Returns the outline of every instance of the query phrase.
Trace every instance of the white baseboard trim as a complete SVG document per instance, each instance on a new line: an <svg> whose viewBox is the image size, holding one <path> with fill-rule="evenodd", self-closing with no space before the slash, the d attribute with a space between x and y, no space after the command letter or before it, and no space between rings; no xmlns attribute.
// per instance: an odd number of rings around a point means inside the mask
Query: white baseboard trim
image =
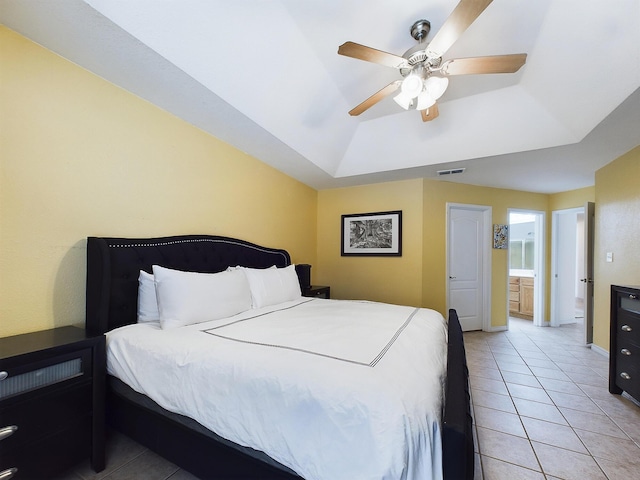
<svg viewBox="0 0 640 480"><path fill-rule="evenodd" d="M591 344L591 349L597 353L598 353L608 358L609 358L609 352L603 348L595 344Z"/></svg>
<svg viewBox="0 0 640 480"><path fill-rule="evenodd" d="M496 332L507 331L508 329L506 325L504 326L492 326L487 330L484 331L493 332L491 333Z"/></svg>

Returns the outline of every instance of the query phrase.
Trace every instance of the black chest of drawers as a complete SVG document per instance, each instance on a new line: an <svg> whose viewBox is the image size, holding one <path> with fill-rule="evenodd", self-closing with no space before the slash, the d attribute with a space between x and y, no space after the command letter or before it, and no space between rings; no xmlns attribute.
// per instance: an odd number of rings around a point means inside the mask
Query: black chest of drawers
<svg viewBox="0 0 640 480"><path fill-rule="evenodd" d="M640 400L640 287L630 286L620 286L612 285L611 290L610 359L609 382L609 392L619 394L625 391L634 398Z"/></svg>
<svg viewBox="0 0 640 480"><path fill-rule="evenodd" d="M61 327L53 329L0 339L0 478L31 479L50 478L88 457L95 472L103 470L105 463L105 336L88 336L83 328Z"/></svg>

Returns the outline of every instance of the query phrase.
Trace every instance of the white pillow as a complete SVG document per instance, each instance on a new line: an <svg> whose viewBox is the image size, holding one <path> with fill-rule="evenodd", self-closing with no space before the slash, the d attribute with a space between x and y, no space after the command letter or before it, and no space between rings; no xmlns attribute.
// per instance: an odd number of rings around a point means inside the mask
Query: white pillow
<svg viewBox="0 0 640 480"><path fill-rule="evenodd" d="M154 265L153 269L157 299L160 316L161 328L166 329L228 317L250 309L251 305L251 294L246 276L242 270L228 271L213 274L178 271Z"/></svg>
<svg viewBox="0 0 640 480"><path fill-rule="evenodd" d="M141 269L139 276L138 300L137 309L138 314L137 319L138 323L143 323L148 322L159 321L160 317L158 309L154 279L153 275Z"/></svg>
<svg viewBox="0 0 640 480"><path fill-rule="evenodd" d="M293 264L283 268L275 268L259 269L245 268L244 270L248 279L251 292L253 308L259 308L280 303L301 297L301 292L298 277L295 270L295 266Z"/></svg>

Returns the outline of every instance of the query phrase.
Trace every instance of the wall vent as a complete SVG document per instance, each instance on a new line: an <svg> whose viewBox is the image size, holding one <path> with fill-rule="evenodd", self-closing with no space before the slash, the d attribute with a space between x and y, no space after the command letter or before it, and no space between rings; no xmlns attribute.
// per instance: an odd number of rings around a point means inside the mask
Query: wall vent
<svg viewBox="0 0 640 480"><path fill-rule="evenodd" d="M458 168L454 169L442 170L437 171L438 176L442 176L446 175L457 174L461 173L465 171L465 168Z"/></svg>

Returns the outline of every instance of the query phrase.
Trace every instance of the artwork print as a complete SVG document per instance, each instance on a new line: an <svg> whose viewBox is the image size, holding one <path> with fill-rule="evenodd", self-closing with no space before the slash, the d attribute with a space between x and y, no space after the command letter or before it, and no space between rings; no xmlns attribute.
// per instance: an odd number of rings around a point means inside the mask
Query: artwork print
<svg viewBox="0 0 640 480"><path fill-rule="evenodd" d="M386 256L401 256L401 211L392 211L390 212L383 212L359 214L342 215L342 247L341 252L342 256L353 255Z"/></svg>
<svg viewBox="0 0 640 480"><path fill-rule="evenodd" d="M508 225L498 224L494 224L494 235L493 248L498 249L507 249L508 243Z"/></svg>

